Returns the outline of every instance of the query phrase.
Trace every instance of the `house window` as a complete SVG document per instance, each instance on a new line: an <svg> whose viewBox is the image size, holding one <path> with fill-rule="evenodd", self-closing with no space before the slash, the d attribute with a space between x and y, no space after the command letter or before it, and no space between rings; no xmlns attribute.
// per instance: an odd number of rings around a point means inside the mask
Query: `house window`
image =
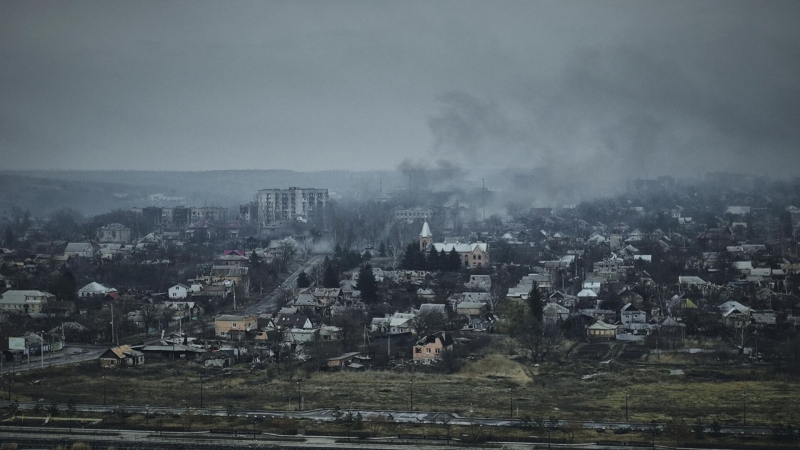
<svg viewBox="0 0 800 450"><path fill-rule="evenodd" d="M436 354L440 354L441 353L441 349L440 348L436 348L435 351Z"/></svg>
<svg viewBox="0 0 800 450"><path fill-rule="evenodd" d="M426 353L429 354L431 353L431 349L430 348L426 348Z"/></svg>
<svg viewBox="0 0 800 450"><path fill-rule="evenodd" d="M415 347L415 353L420 354L421 352L421 348L419 347Z"/></svg>
<svg viewBox="0 0 800 450"><path fill-rule="evenodd" d="M236 323L232 323L232 327L231 325L232 328L237 328L237 324Z"/></svg>

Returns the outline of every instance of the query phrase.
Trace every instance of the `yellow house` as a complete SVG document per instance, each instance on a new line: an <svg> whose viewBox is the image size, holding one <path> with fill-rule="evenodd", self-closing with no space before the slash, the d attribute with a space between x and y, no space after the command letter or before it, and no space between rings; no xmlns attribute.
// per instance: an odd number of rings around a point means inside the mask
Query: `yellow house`
<svg viewBox="0 0 800 450"><path fill-rule="evenodd" d="M617 334L617 328L615 325L611 325L601 320L597 320L595 323L587 327L587 337L590 339L615 339Z"/></svg>
<svg viewBox="0 0 800 450"><path fill-rule="evenodd" d="M221 315L215 318L215 333L217 337L228 337L231 332L234 331L240 332L253 330L257 328L257 316L226 315Z"/></svg>

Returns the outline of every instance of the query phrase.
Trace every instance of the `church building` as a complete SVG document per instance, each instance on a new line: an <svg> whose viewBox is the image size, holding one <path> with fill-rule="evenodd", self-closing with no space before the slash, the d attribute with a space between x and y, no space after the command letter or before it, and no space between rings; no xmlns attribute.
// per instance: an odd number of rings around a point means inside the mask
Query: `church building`
<svg viewBox="0 0 800 450"><path fill-rule="evenodd" d="M433 243L433 237L428 222L425 220L419 237L420 249L425 255L429 252L432 245L437 252L444 251L447 255L454 249L459 255L465 267L470 268L484 267L489 265L489 257L488 244L483 242L473 243L462 243L458 242L454 243Z"/></svg>

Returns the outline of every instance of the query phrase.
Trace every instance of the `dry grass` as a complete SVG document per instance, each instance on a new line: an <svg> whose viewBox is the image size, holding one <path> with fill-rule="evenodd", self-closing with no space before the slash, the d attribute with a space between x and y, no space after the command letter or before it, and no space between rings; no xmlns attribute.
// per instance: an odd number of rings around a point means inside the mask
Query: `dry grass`
<svg viewBox="0 0 800 450"><path fill-rule="evenodd" d="M523 366L523 365L506 357L494 354L487 356L474 362L467 363L457 376L461 378L466 378L474 380L485 379L507 379L518 384L524 384L533 380L532 375L535 368Z"/></svg>
<svg viewBox="0 0 800 450"><path fill-rule="evenodd" d="M709 422L714 419L733 422L740 421L742 414L742 391L748 391L748 423L800 423L800 379L773 379L764 369L702 366L683 367L687 375L670 376L667 363L655 366L600 365L577 363L567 365L547 364L534 368L500 355L491 355L466 363L462 371L455 375L414 372L414 410L455 412L467 416L509 416L510 396L514 396L515 414L548 417L552 415L565 419L597 419L624 420L624 388L628 387L630 420L642 421L678 416ZM138 368L119 371L101 371L93 364L52 369L42 372L22 373L14 386L14 399L66 403L70 399L81 404L102 404L104 374L108 404L199 407L199 365L182 362L177 363L148 363L145 370ZM410 405L411 374L385 371L316 373L302 380L301 387L305 409L339 407L344 409L365 408L407 410ZM297 374L283 373L272 379L263 371L252 371L240 366L228 375L209 371L204 384L204 406L290 410L297 409ZM591 379L582 380L580 375L595 374Z"/></svg>

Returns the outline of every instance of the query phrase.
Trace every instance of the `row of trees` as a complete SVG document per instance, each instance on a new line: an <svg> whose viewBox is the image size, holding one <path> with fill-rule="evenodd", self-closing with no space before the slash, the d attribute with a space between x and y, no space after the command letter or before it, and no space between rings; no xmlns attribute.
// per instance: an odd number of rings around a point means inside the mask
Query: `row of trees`
<svg viewBox="0 0 800 450"><path fill-rule="evenodd" d="M438 251L432 245L427 253L419 249L418 244L414 243L410 243L406 248L402 262L402 267L407 270L451 271L455 271L460 270L463 266L460 255L453 248L448 254L444 250Z"/></svg>

